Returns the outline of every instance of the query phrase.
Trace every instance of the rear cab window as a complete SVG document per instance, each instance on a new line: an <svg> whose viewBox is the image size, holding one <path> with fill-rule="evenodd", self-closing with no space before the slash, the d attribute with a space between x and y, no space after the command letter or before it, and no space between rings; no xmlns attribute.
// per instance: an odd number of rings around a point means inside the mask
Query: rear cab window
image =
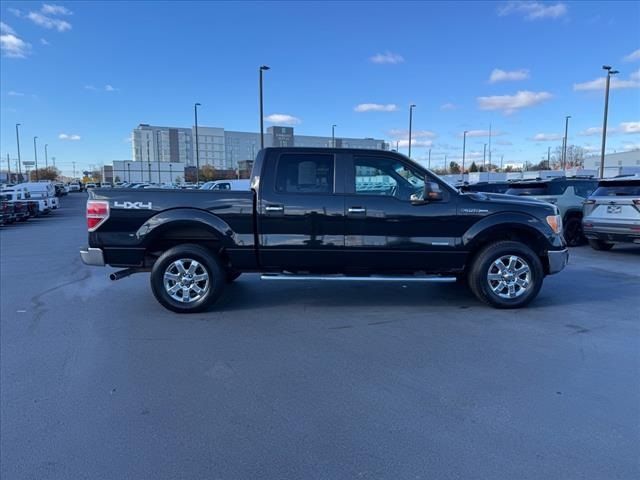
<svg viewBox="0 0 640 480"><path fill-rule="evenodd" d="M506 192L505 194L523 196L539 196L558 195L562 195L566 189L567 184L558 182L544 182L534 183L529 183L513 184Z"/></svg>
<svg viewBox="0 0 640 480"><path fill-rule="evenodd" d="M277 193L312 194L332 194L334 191L334 157L330 154L311 154L301 153L299 154L283 154L279 157L276 172L276 178L275 189Z"/></svg>

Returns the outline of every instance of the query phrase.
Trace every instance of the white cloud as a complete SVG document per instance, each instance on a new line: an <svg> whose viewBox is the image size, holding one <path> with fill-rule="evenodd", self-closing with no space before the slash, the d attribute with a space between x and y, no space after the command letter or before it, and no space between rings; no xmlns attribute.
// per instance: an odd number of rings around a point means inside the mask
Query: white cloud
<svg viewBox="0 0 640 480"><path fill-rule="evenodd" d="M66 8L67 7L51 4L44 4L39 11L29 11L25 18L27 18L37 25L49 29L54 29L59 32L63 32L71 29L72 25L67 21L55 17L60 16L67 16L72 15L72 12ZM15 15L21 16L21 12Z"/></svg>
<svg viewBox="0 0 640 480"><path fill-rule="evenodd" d="M478 105L481 110L499 110L508 115L513 113L520 109L534 106L552 98L552 94L545 92L518 91L515 95L477 97Z"/></svg>
<svg viewBox="0 0 640 480"><path fill-rule="evenodd" d="M432 147L433 143L431 140L423 140L417 139L412 136L411 143L412 148L415 147L425 147L427 148ZM408 138L406 139L401 139L397 141L398 147L401 148L405 148L409 146L409 142Z"/></svg>
<svg viewBox="0 0 640 480"><path fill-rule="evenodd" d="M497 136L501 136L507 133L499 130L492 130L491 133L488 129L486 130L470 130L466 133L467 138L483 137L489 137L490 133L492 137ZM458 134L458 138L462 138L465 134L462 132Z"/></svg>
<svg viewBox="0 0 640 480"><path fill-rule="evenodd" d="M10 58L24 58L30 54L31 50L31 44L22 40L10 26L0 21L0 50L3 56Z"/></svg>
<svg viewBox="0 0 640 480"><path fill-rule="evenodd" d="M458 108L457 105L456 105L452 103L446 103L440 106L440 108L441 111L450 111L454 110Z"/></svg>
<svg viewBox="0 0 640 480"><path fill-rule="evenodd" d="M510 1L498 8L498 16L504 16L512 14L520 14L527 20L537 20L547 18L556 19L565 16L568 11L566 4L560 2L555 4L545 3L534 1Z"/></svg>
<svg viewBox="0 0 640 480"><path fill-rule="evenodd" d="M11 90L6 94L9 96L17 96L22 97L26 95L24 93Z"/></svg>
<svg viewBox="0 0 640 480"><path fill-rule="evenodd" d="M391 112L397 110L397 104L385 104L367 103L363 103L365 104L360 104L355 107L353 111L360 112L378 111Z"/></svg>
<svg viewBox="0 0 640 480"><path fill-rule="evenodd" d="M586 129L579 132L578 135L581 136L592 136L601 135L602 133L602 127L591 127ZM613 131L610 129L608 129L608 133L610 133Z"/></svg>
<svg viewBox="0 0 640 480"><path fill-rule="evenodd" d="M622 147L624 150L625 151L640 150L640 143L634 142L623 142Z"/></svg>
<svg viewBox="0 0 640 480"><path fill-rule="evenodd" d="M525 69L521 69L512 71L507 71L499 69L494 69L491 73L489 80L489 83L495 83L503 81L516 81L528 79L530 77L529 70Z"/></svg>
<svg viewBox="0 0 640 480"><path fill-rule="evenodd" d="M510 141L506 140L499 140L495 142L497 145L506 146L511 146L514 144Z"/></svg>
<svg viewBox="0 0 640 480"><path fill-rule="evenodd" d="M265 121L272 123L284 125L293 125L300 124L301 120L293 115L275 113L265 117Z"/></svg>
<svg viewBox="0 0 640 480"><path fill-rule="evenodd" d="M638 49L623 57L623 61L627 62L631 62L640 60L640 49Z"/></svg>
<svg viewBox="0 0 640 480"><path fill-rule="evenodd" d="M413 130L412 133L412 139L419 138L434 138L438 135L432 131L424 130ZM408 129L392 129L387 132L389 136L393 138L402 139L402 138L407 139L409 134Z"/></svg>
<svg viewBox="0 0 640 480"><path fill-rule="evenodd" d="M81 138L79 135L75 134L70 134L62 133L58 135L59 140L77 141L81 139Z"/></svg>
<svg viewBox="0 0 640 480"><path fill-rule="evenodd" d="M531 138L532 141L540 142L553 141L557 141L562 140L563 136L561 134L551 133L538 133Z"/></svg>
<svg viewBox="0 0 640 480"><path fill-rule="evenodd" d="M371 57L370 56L370 61L377 64L396 64L404 62L404 58L401 55L387 51L386 52L377 54Z"/></svg>
<svg viewBox="0 0 640 480"><path fill-rule="evenodd" d="M95 86L91 85L85 85L84 88L86 90L95 91L98 89Z"/></svg>
<svg viewBox="0 0 640 480"><path fill-rule="evenodd" d="M8 25L3 22L0 22L0 33L4 35L16 35L15 31Z"/></svg>
<svg viewBox="0 0 640 480"><path fill-rule="evenodd" d="M610 89L619 89L636 88L640 87L640 74L637 72L633 72L628 79L621 79L616 76L611 76ZM604 90L606 85L606 75L587 82L573 84L574 91L587 91Z"/></svg>
<svg viewBox="0 0 640 480"><path fill-rule="evenodd" d="M640 121L638 122L624 122L620 123L618 130L623 133L628 134L636 134L640 133Z"/></svg>
<svg viewBox="0 0 640 480"><path fill-rule="evenodd" d="M108 83L106 86L105 84L104 90L108 92L114 92L119 90Z"/></svg>
<svg viewBox="0 0 640 480"><path fill-rule="evenodd" d="M40 43L45 46L49 46L50 45L50 41L49 43L45 38L40 38Z"/></svg>
<svg viewBox="0 0 640 480"><path fill-rule="evenodd" d="M42 13L50 15L72 15L73 13L65 7L53 4L43 4L41 11Z"/></svg>

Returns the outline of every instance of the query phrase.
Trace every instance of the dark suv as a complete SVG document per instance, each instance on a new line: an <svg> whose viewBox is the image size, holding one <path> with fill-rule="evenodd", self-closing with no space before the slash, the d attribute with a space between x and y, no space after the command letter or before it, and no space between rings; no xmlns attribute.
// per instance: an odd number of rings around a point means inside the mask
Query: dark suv
<svg viewBox="0 0 640 480"><path fill-rule="evenodd" d="M528 196L557 205L563 220L563 233L565 240L569 246L576 246L584 243L585 239L582 228L583 202L597 189L598 181L592 178L566 177L560 177L546 180L530 180L514 182L505 194L524 196Z"/></svg>

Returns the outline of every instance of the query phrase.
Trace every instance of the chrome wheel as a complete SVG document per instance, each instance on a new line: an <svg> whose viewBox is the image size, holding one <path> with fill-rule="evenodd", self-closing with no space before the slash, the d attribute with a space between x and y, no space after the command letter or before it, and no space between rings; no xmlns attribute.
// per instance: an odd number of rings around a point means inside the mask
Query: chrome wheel
<svg viewBox="0 0 640 480"><path fill-rule="evenodd" d="M205 296L209 289L209 274L203 265L194 259L184 258L173 262L165 269L163 285L166 291L172 299L182 303L187 303L194 302Z"/></svg>
<svg viewBox="0 0 640 480"><path fill-rule="evenodd" d="M501 298L510 299L519 297L525 293L531 284L531 269L525 260L518 256L512 255L504 255L495 260L490 266L487 273L487 281L492 291Z"/></svg>

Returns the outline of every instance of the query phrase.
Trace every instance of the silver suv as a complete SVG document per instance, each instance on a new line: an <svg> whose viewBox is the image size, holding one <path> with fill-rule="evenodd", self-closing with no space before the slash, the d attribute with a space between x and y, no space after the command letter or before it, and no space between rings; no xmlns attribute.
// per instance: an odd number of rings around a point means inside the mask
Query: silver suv
<svg viewBox="0 0 640 480"><path fill-rule="evenodd" d="M557 206L563 219L563 235L568 246L577 246L585 241L582 228L583 202L597 188L598 180L591 178L569 177L558 177L551 179L513 182L510 187L505 193L510 195L529 196L539 200L551 203Z"/></svg>
<svg viewBox="0 0 640 480"><path fill-rule="evenodd" d="M623 242L640 244L640 176L625 178L618 178L600 181L596 190L584 203L583 218L583 229L591 247L597 250L608 250L612 248L615 242Z"/></svg>

